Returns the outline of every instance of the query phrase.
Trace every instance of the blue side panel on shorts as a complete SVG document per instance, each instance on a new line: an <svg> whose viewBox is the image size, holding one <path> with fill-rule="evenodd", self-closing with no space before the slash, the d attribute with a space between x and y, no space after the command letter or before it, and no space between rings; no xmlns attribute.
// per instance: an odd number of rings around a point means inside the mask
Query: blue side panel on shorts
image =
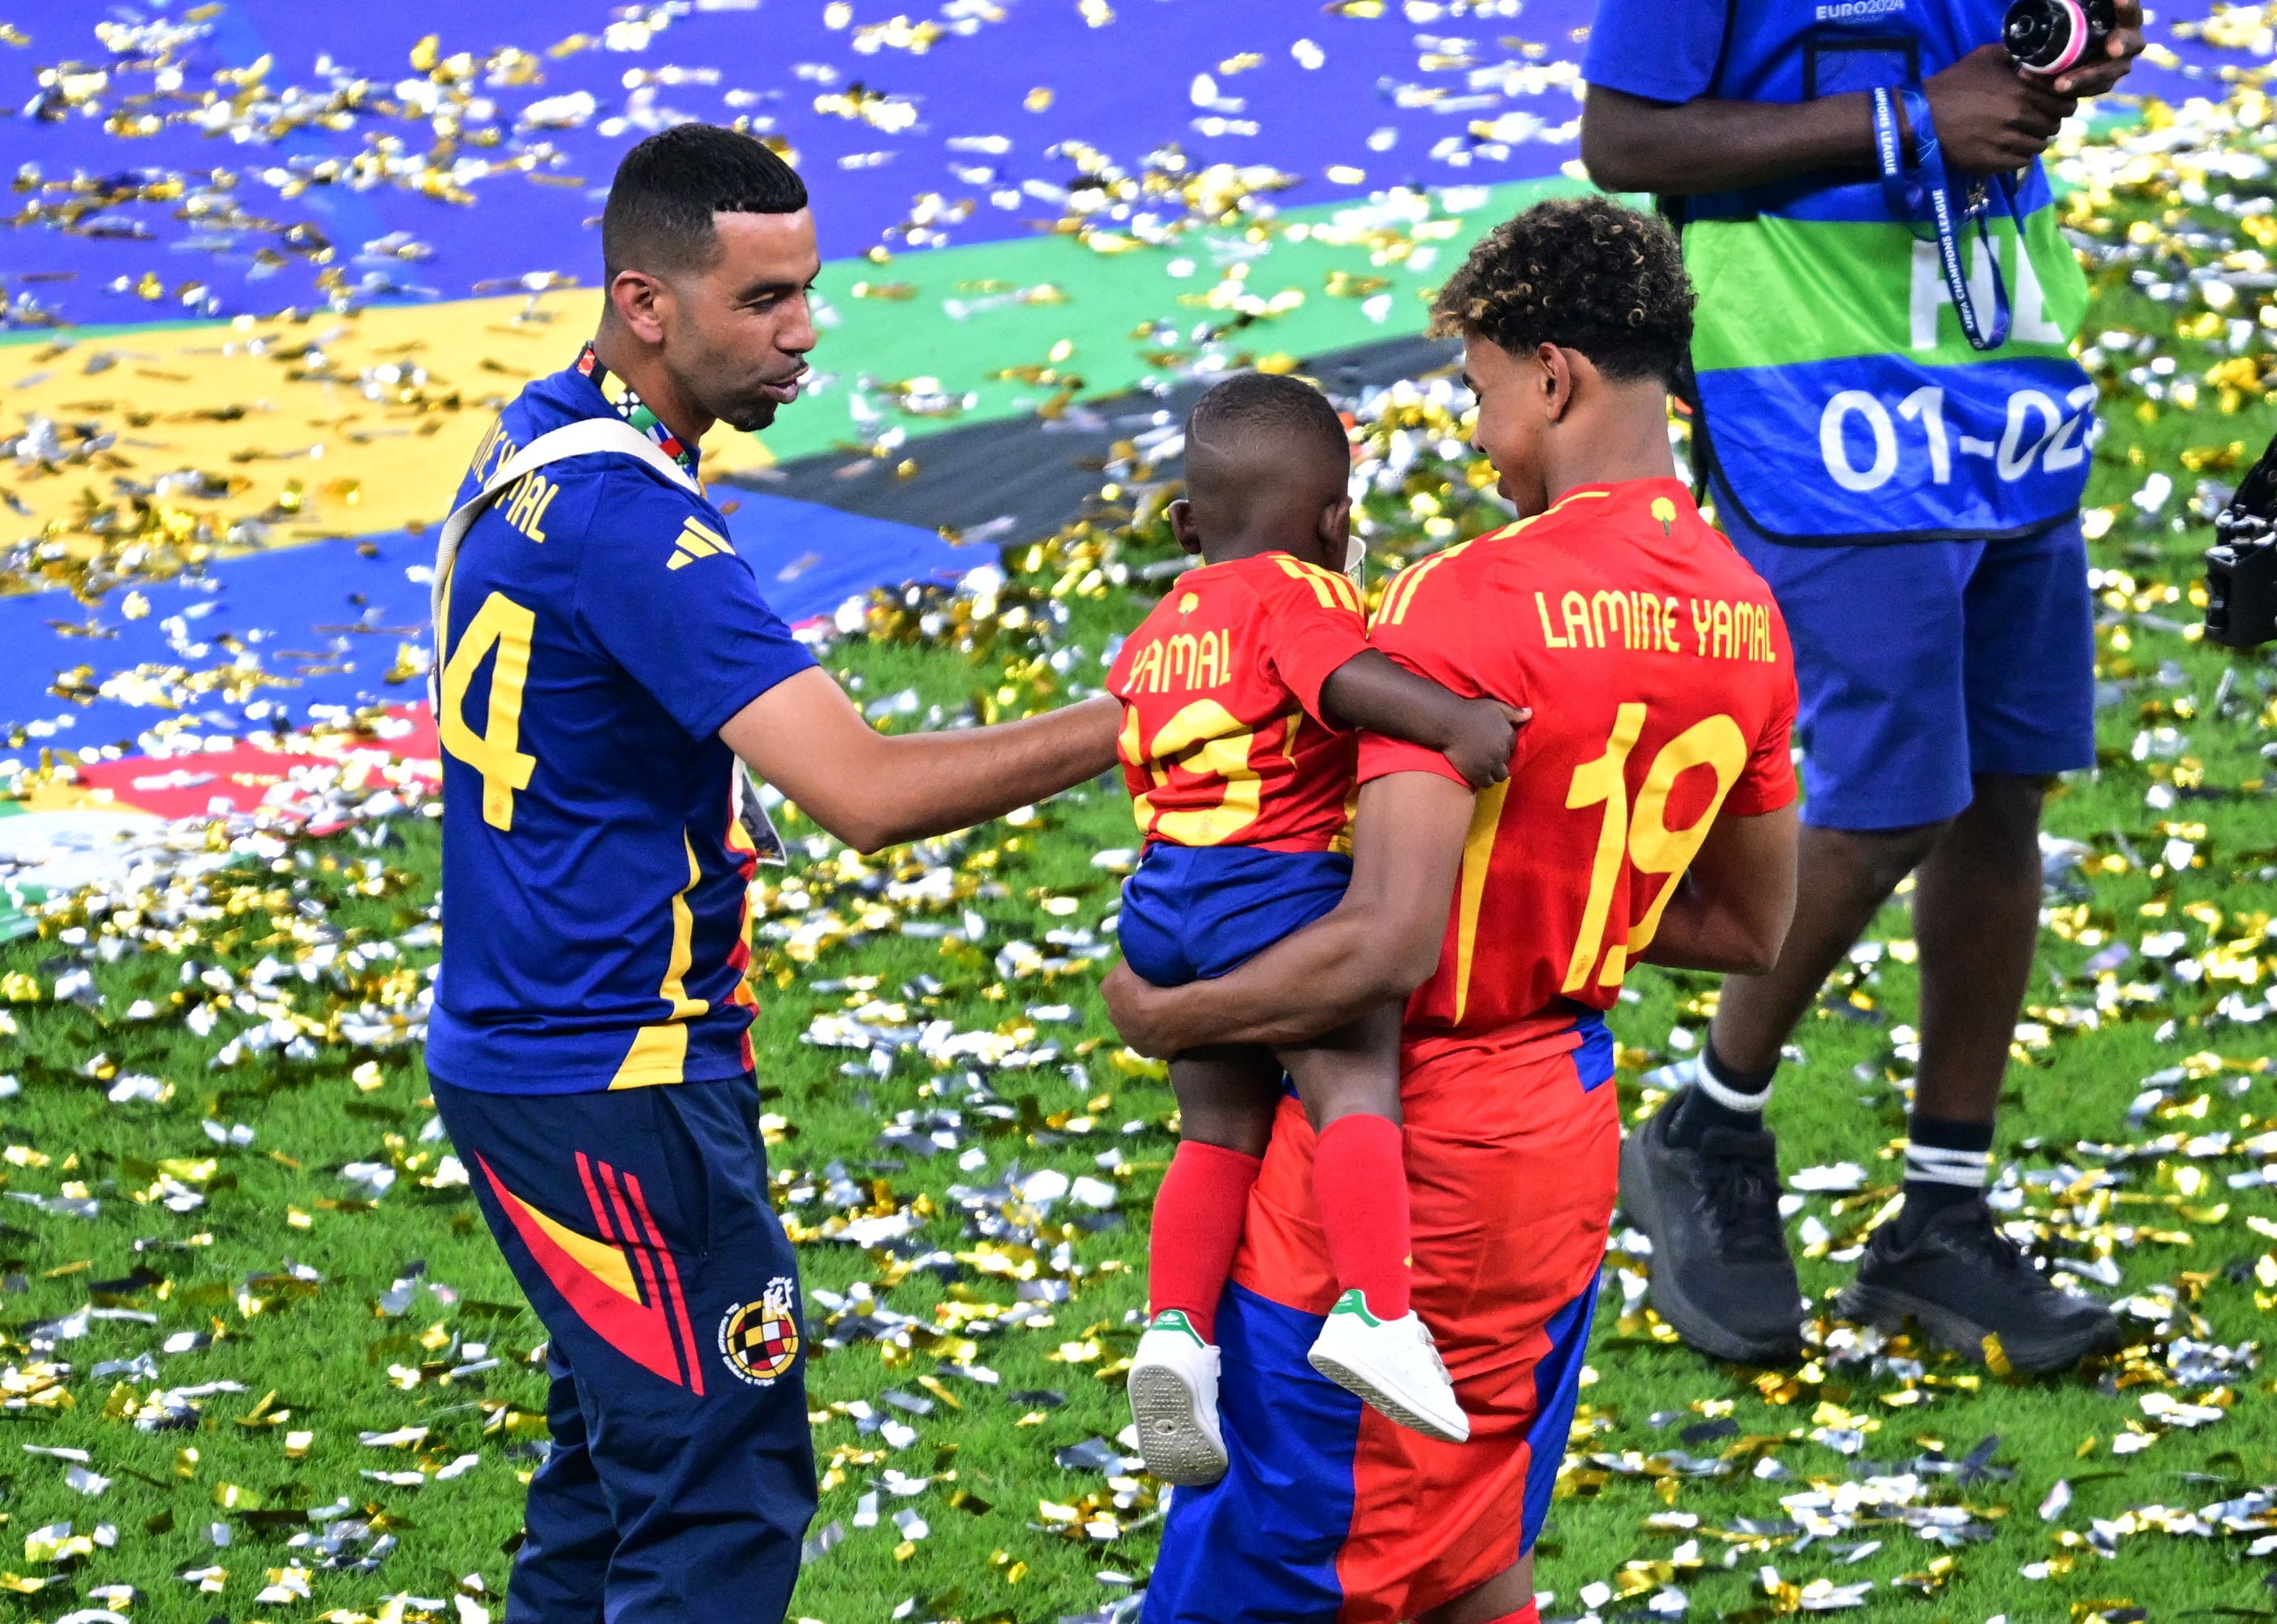
<svg viewBox="0 0 2277 1624"><path fill-rule="evenodd" d="M1333 910L1347 888L1352 867L1349 857L1327 851L1288 852L1238 846L1185 847L1157 842L1148 848L1137 872L1125 882L1119 934L1127 962L1143 979L1161 987L1222 976L1276 942Z"/></svg>
<svg viewBox="0 0 2277 1624"><path fill-rule="evenodd" d="M1521 1529L1521 1552L1530 1552L1547 1516L1557 1475L1562 1464L1578 1399L1580 1376L1598 1293L1599 1277L1594 1274L1587 1288L1550 1318L1546 1327L1551 1343L1535 1368L1537 1415L1528 1432L1530 1456Z"/></svg>
<svg viewBox="0 0 2277 1624"><path fill-rule="evenodd" d="M1588 1010L1576 1020L1575 1029L1582 1040L1572 1057L1585 1093L1614 1077L1616 1067L1616 1044L1602 1012Z"/></svg>
<svg viewBox="0 0 2277 1624"><path fill-rule="evenodd" d="M1216 1320L1222 1355L1221 1406L1230 1465L1225 1478L1207 1488L1175 1491L1160 1557L1146 1594L1141 1624L1333 1624L1344 1600L1336 1563L1350 1528L1354 1499L1352 1470L1362 1401L1314 1373L1306 1359L1323 1319L1274 1302L1237 1285L1230 1285ZM1244 1417L1250 1418L1249 1438L1275 1437L1278 1446L1268 1455L1245 1441Z"/></svg>

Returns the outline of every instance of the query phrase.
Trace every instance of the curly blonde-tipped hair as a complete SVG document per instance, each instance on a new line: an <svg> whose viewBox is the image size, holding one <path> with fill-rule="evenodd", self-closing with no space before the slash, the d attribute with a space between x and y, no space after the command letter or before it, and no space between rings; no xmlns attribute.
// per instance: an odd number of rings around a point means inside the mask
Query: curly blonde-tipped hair
<svg viewBox="0 0 2277 1624"><path fill-rule="evenodd" d="M1527 354L1544 342L1580 352L1610 380L1656 379L1672 387L1691 339L1694 297L1674 234L1664 222L1600 195L1557 198L1530 207L1481 240L1435 300L1431 323L1434 335L1477 335L1513 354Z"/></svg>

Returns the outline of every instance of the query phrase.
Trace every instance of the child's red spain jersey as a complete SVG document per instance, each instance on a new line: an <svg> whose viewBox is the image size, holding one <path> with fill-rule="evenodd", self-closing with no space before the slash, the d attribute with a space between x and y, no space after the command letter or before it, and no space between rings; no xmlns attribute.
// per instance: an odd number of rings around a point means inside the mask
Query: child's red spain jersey
<svg viewBox="0 0 2277 1624"><path fill-rule="evenodd" d="M1534 712L1520 733L1511 779L1479 794L1437 972L1410 998L1408 1033L1500 1027L1564 998L1603 1010L1614 1003L1626 970L1649 944L1676 886L1717 815L1757 815L1784 807L1796 793L1788 742L1797 699L1790 641L1769 589L1725 538L1705 522L1681 482L1657 478L1573 490L1542 514L1421 560L1391 582L1377 610L1371 641L1396 660L1466 697L1490 697ZM1361 781L1414 770L1461 779L1441 753L1371 734L1360 743Z"/></svg>
<svg viewBox="0 0 2277 1624"><path fill-rule="evenodd" d="M1110 669L1107 686L1126 708L1119 749L1138 826L1148 841L1190 846L1237 845L1293 851L1346 849L1356 757L1356 738L1321 716L1320 690L1334 670L1368 648L1359 594L1345 577L1278 552L1194 568L1182 576L1123 644Z"/></svg>

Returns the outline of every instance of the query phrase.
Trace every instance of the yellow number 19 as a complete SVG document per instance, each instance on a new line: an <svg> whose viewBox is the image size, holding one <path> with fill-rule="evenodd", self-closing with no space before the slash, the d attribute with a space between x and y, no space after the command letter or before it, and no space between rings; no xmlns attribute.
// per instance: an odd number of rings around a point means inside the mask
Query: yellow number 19
<svg viewBox="0 0 2277 1624"><path fill-rule="evenodd" d="M1133 802L1139 828L1185 846L1222 844L1258 819L1260 803L1260 775L1248 765L1255 735L1216 701L1205 699L1188 704L1165 723L1149 745L1141 742L1138 711L1129 710L1118 744L1123 760L1146 769L1157 790L1169 786L1169 763L1202 779L1215 779L1221 787L1219 803L1214 806L1156 812L1150 797L1142 793Z"/></svg>
<svg viewBox="0 0 2277 1624"><path fill-rule="evenodd" d="M1631 812L1625 766L1645 725L1646 705L1622 703L1603 754L1574 769L1565 801L1569 809L1604 805L1583 918L1561 990L1570 995L1586 987L1603 951L1599 986L1618 987L1629 964L1649 948L1682 874L1699 849L1747 759L1747 743L1734 721L1725 714L1710 715L1672 739L1654 758ZM1607 950L1603 940L1624 858L1640 873L1671 876L1644 916ZM1709 804L1692 824L1674 830L1665 825L1666 803L1680 774L1702 765L1712 770L1717 782Z"/></svg>
<svg viewBox="0 0 2277 1624"><path fill-rule="evenodd" d="M494 591L487 597L444 663L438 728L444 749L476 770L484 779L483 813L485 821L500 830L512 830L514 791L528 787L536 759L519 751L519 727L535 623L534 612ZM495 647L484 732L477 736L467 724L462 713L465 698L476 670Z"/></svg>

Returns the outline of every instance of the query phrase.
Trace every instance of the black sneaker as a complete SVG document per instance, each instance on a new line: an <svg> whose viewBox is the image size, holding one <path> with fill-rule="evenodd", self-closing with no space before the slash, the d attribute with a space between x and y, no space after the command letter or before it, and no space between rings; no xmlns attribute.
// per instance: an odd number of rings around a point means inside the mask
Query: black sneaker
<svg viewBox="0 0 2277 1624"><path fill-rule="evenodd" d="M1989 1207L1980 1201L1953 1205L1930 1220L1910 1246L1899 1247L1894 1221L1885 1223L1872 1234L1853 1284L1837 1300L1845 1316L1893 1330L1908 1316L1938 1343L1964 1356L1989 1363L1988 1339L1995 1336L2008 1367L2023 1373L2065 1369L2090 1353L2114 1352L2125 1339L2118 1322L2100 1302L2052 1285L2021 1249L1999 1232Z"/></svg>
<svg viewBox="0 0 2277 1624"><path fill-rule="evenodd" d="M1672 1101L1625 1139L1620 1161L1620 1201L1623 1211L1653 1242L1649 1275L1651 1305L1687 1344L1718 1359L1755 1365L1794 1361L1801 1353L1800 1287L1778 1208L1780 1187L1772 1133L1710 1129L1694 1149L1671 1146L1665 1134L1679 1102Z"/></svg>

